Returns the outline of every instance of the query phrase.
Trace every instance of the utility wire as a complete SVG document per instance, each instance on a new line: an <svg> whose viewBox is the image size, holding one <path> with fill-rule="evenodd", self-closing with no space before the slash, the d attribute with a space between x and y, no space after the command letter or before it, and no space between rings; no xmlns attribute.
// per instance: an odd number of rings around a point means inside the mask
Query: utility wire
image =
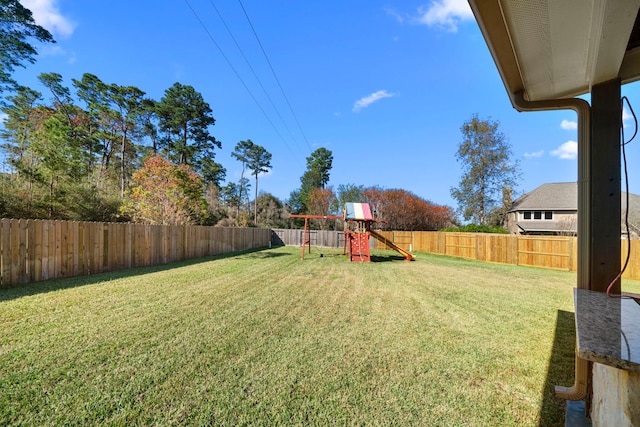
<svg viewBox="0 0 640 427"><path fill-rule="evenodd" d="M620 121L621 141L622 139L621 147L623 164L625 188L625 214L624 219L627 238L627 252L624 264L617 276L611 281L606 290L607 296L614 298L629 299L633 299L636 303L640 304L640 299L636 297L633 297L621 294L613 294L612 291L613 286L620 280L628 265L630 259L631 247L631 239L629 223L629 181L625 146L634 140L638 133L638 120L628 98L624 95L621 100L621 107L624 107L625 100L635 121L635 130L633 136L627 141L625 141L624 124Z"/></svg>
<svg viewBox="0 0 640 427"><path fill-rule="evenodd" d="M293 134L287 125L279 110L273 101L253 67L239 44L233 34L213 0L208 0L214 9L240 53L266 96L274 110L275 110L282 123L294 142L296 144L296 140Z"/></svg>
<svg viewBox="0 0 640 427"><path fill-rule="evenodd" d="M259 45L276 81L287 104L291 113L294 118L299 129L304 139L306 144L310 151L313 151L302 128L285 92L264 48L250 19L246 10L241 0L238 0L248 22Z"/></svg>
<svg viewBox="0 0 640 427"><path fill-rule="evenodd" d="M291 152L295 155L273 122L262 107L252 92L244 81L241 76L226 55L197 13L189 2L188 0L184 0L187 5L194 15L202 27L216 47L236 76L240 81L249 94L260 110L276 132L283 142Z"/></svg>

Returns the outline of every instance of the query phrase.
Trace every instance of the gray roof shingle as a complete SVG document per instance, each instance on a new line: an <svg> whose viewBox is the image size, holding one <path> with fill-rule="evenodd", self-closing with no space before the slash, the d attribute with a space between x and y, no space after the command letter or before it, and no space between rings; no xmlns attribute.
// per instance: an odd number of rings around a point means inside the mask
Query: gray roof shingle
<svg viewBox="0 0 640 427"><path fill-rule="evenodd" d="M530 192L525 194L514 201L513 205L509 212L527 210L577 210L577 183L573 182L567 183L548 183L542 185Z"/></svg>

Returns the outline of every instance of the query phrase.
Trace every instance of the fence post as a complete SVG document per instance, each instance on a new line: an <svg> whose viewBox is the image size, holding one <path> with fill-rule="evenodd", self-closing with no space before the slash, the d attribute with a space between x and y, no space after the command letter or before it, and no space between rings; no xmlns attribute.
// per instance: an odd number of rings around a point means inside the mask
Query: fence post
<svg viewBox="0 0 640 427"><path fill-rule="evenodd" d="M0 244L1 254L0 265L1 269L0 284L4 287L11 285L11 259L10 255L11 241L11 220L7 219L2 219L0 222L1 239Z"/></svg>

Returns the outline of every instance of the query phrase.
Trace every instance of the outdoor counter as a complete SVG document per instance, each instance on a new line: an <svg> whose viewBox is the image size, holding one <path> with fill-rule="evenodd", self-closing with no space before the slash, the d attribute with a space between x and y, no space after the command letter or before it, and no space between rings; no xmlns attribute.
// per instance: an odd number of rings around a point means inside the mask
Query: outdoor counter
<svg viewBox="0 0 640 427"><path fill-rule="evenodd" d="M575 288L575 301L578 355L584 359L628 371L640 373L640 305L632 299L618 299L609 297L604 293Z"/></svg>

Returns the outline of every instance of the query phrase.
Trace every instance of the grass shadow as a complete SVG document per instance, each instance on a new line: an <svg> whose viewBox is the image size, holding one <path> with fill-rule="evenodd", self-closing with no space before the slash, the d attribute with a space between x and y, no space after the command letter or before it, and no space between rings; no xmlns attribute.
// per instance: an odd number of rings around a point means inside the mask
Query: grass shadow
<svg viewBox="0 0 640 427"><path fill-rule="evenodd" d="M253 254L254 257L265 258L291 255L286 253L270 253L267 248L259 248L244 251L222 254L199 258L149 266L118 270L87 275L52 279L24 284L19 284L4 288L0 288L0 302L7 301L24 297L78 287L97 283L109 280L133 277L141 275L183 267L195 265L220 259L241 257Z"/></svg>
<svg viewBox="0 0 640 427"><path fill-rule="evenodd" d="M342 250L337 248L317 247L313 247L311 252L304 250L304 259L309 260L309 259L330 258L342 258L340 257L348 258L348 254L344 254ZM297 252L296 256L301 259L301 252ZM297 249L300 249L299 245Z"/></svg>
<svg viewBox="0 0 640 427"><path fill-rule="evenodd" d="M289 253L275 252L271 252L267 250L260 250L258 251L249 251L241 253L237 253L232 257L237 258L243 258L262 259L266 259L282 257L287 256L293 256Z"/></svg>
<svg viewBox="0 0 640 427"><path fill-rule="evenodd" d="M396 255L371 255L371 258L370 256L372 262L385 262L402 261L406 261L405 257L404 256Z"/></svg>
<svg viewBox="0 0 640 427"><path fill-rule="evenodd" d="M576 337L575 322L575 317L574 313L561 310L557 310L557 315L553 346L548 365L546 380L544 385L543 396L538 425L542 427L558 425L557 421L564 418L564 414L566 402L562 399L558 398L555 393L555 386L558 385L566 386L572 384L573 380L575 359L575 341Z"/></svg>

